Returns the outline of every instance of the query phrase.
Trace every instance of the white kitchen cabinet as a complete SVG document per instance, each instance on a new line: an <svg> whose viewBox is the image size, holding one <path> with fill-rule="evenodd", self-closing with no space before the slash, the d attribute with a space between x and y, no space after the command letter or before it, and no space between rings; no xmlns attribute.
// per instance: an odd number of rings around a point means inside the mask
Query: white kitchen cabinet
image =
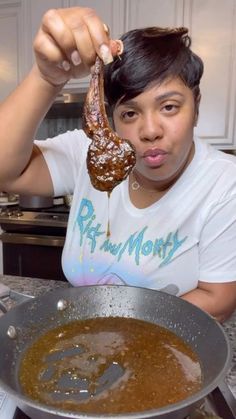
<svg viewBox="0 0 236 419"><path fill-rule="evenodd" d="M68 0L69 6L72 7L78 6L83 7L88 7L94 9L99 16L103 21L105 23L109 26L111 33L111 37L115 38L119 37L124 31L124 8L125 0Z"/></svg>
<svg viewBox="0 0 236 419"><path fill-rule="evenodd" d="M127 31L131 29L140 28L148 26L159 26L163 27L174 26L181 26L183 19L183 4L184 0L127 0L125 4L125 30Z"/></svg>
<svg viewBox="0 0 236 419"><path fill-rule="evenodd" d="M27 65L26 74L30 70L34 62L33 43L35 37L39 29L41 21L43 16L46 11L52 8L61 8L67 6L67 0L21 0L22 6L24 10L26 24L25 33L26 34L25 41L25 48L27 52Z"/></svg>
<svg viewBox="0 0 236 419"><path fill-rule="evenodd" d="M0 1L0 40L1 38L0 47L0 101L2 100L15 88L22 78L24 73L24 53L23 22L22 6L20 1L15 1L7 0L5 1Z"/></svg>
<svg viewBox="0 0 236 419"><path fill-rule="evenodd" d="M1 41L0 46L0 101L4 99L22 80L32 66L34 60L33 53L32 43L39 26L43 13L51 7L63 7L65 0L0 0L0 37Z"/></svg>
<svg viewBox="0 0 236 419"><path fill-rule="evenodd" d="M236 55L236 0L185 0L184 17L183 24L189 28L192 39L192 49L203 59L205 68L201 86L202 96L199 121L196 132L200 137L222 149L229 149L236 148Z"/></svg>

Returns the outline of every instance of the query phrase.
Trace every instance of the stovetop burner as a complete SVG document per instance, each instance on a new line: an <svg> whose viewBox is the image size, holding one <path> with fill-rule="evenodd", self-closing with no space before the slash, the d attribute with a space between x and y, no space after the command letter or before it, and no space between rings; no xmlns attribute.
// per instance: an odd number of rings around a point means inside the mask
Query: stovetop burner
<svg viewBox="0 0 236 419"><path fill-rule="evenodd" d="M67 214L57 213L58 214L52 213L41 213L35 216L35 220L43 220L62 221L66 221L68 220L68 216Z"/></svg>
<svg viewBox="0 0 236 419"><path fill-rule="evenodd" d="M24 210L19 207L13 208L0 208L0 224L3 230L7 230L7 225L17 225L21 226L25 225L30 226L43 226L66 227L67 223L69 214L69 208L64 205L58 205L50 208L38 210Z"/></svg>
<svg viewBox="0 0 236 419"><path fill-rule="evenodd" d="M43 214L51 213L58 214L68 214L70 210L67 206L63 205L55 205L51 207L47 208L31 209L24 209L17 205L18 206L8 207L0 207L0 217L17 217L21 218L23 216L27 216L27 214L35 213L36 214L40 213Z"/></svg>

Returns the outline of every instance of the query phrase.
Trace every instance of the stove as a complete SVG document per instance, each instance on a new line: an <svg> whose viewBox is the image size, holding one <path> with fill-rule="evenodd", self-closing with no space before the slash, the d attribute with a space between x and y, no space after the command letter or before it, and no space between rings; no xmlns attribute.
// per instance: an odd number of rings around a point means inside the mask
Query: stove
<svg viewBox="0 0 236 419"><path fill-rule="evenodd" d="M11 275L41 278L48 279L56 279L66 280L61 267L61 257L65 239L69 212L69 208L64 205L55 205L47 209L33 210L29 210L23 209L18 206L4 207L0 208L0 226L2 230L0 237L2 242L3 258L3 273L6 275Z"/></svg>
<svg viewBox="0 0 236 419"><path fill-rule="evenodd" d="M14 207L6 207L0 208L0 224L3 230L9 231L15 226L19 226L20 229L23 226L32 226L53 227L57 227L66 228L68 219L69 212L69 208L64 205L58 205L46 209L38 210L28 210L22 209L18 206Z"/></svg>

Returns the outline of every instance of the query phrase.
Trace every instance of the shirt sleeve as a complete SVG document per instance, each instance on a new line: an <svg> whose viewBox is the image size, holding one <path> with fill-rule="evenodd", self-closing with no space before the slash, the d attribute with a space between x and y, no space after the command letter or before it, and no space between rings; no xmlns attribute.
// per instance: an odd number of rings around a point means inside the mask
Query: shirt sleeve
<svg viewBox="0 0 236 419"><path fill-rule="evenodd" d="M42 152L50 173L54 190L54 196L62 196L68 194L72 194L74 190L78 173L86 157L89 141L83 130L74 130L59 135L55 137L44 140L36 140L35 143Z"/></svg>
<svg viewBox="0 0 236 419"><path fill-rule="evenodd" d="M231 282L236 280L236 194L224 200L213 207L203 228L200 240L199 250L200 264L200 274L199 279L203 282L219 283L226 282Z"/></svg>

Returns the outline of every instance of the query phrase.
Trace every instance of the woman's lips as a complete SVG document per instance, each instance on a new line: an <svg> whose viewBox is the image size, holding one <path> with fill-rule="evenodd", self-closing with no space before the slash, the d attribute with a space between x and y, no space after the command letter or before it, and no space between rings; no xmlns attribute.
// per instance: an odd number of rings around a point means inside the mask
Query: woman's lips
<svg viewBox="0 0 236 419"><path fill-rule="evenodd" d="M146 164L150 167L157 167L163 164L167 158L168 154L168 153L162 150L156 149L152 150L150 150L146 151L143 155L143 158Z"/></svg>

